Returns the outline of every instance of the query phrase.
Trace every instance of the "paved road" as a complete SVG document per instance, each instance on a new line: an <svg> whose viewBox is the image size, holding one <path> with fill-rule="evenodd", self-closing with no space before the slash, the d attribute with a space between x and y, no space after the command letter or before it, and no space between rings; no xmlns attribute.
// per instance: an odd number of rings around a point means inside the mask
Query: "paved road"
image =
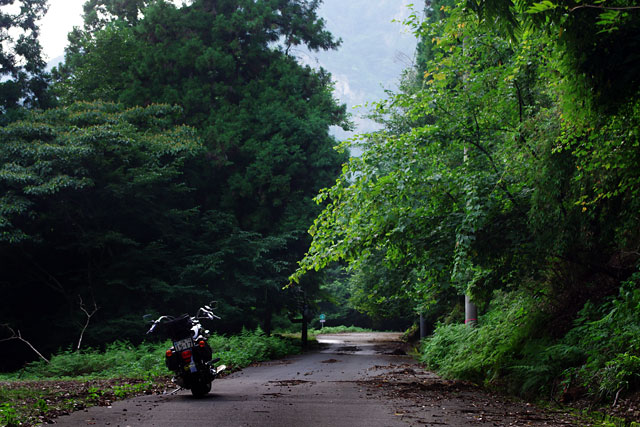
<svg viewBox="0 0 640 427"><path fill-rule="evenodd" d="M380 354L386 344L397 339L399 334L352 334L320 336L318 340L327 344L325 349L251 367L214 381L211 394L203 399L194 399L188 391L182 391L174 395L145 396L114 403L112 407L97 407L57 419L57 424L65 426L92 425L133 426L302 426L369 426L407 426L396 417L391 406L369 398L366 388L357 381L377 375L395 365L410 361L409 357ZM385 365L384 369L376 368Z"/></svg>
<svg viewBox="0 0 640 427"><path fill-rule="evenodd" d="M400 353L397 341L398 333L320 335L317 340L326 346L321 350L251 367L214 381L212 391L206 398L195 400L187 390L172 395L144 396L115 403L110 407L96 407L57 419L58 424L64 426L102 425L117 426L211 426L234 427L238 426L267 427L330 427L457 426L479 425L488 426L531 425L539 426L584 425L565 414L543 412L524 402L515 403L460 382L445 381L419 368L411 358Z"/></svg>

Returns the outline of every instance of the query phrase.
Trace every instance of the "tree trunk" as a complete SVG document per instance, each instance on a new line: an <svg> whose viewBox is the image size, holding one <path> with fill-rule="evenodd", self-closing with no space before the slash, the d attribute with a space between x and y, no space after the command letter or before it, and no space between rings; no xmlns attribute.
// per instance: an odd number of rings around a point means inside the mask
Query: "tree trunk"
<svg viewBox="0 0 640 427"><path fill-rule="evenodd" d="M301 337L302 346L304 349L307 345L308 335L308 326L307 319L303 316L302 322L302 326Z"/></svg>
<svg viewBox="0 0 640 427"><path fill-rule="evenodd" d="M424 339L426 336L426 320L423 315L424 314L420 314L419 323L419 333L420 339Z"/></svg>
<svg viewBox="0 0 640 427"><path fill-rule="evenodd" d="M267 308L266 306L264 321L263 326L263 330L266 335L269 336L271 335L272 323L272 317L273 315L271 307L267 302Z"/></svg>

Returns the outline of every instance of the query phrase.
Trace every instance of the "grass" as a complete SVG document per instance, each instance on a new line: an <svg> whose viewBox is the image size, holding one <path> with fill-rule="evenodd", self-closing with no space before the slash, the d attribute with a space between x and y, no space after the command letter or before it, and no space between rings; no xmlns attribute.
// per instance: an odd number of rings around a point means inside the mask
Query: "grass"
<svg viewBox="0 0 640 427"><path fill-rule="evenodd" d="M79 352L63 351L51 357L50 362L38 361L30 363L18 372L0 375L0 381L24 380L61 379L131 378L144 379L165 376L169 374L164 364L164 353L171 345L170 340L162 343L145 343L135 346L126 342L116 342L107 346L105 350L87 349ZM299 352L299 344L294 339L276 336L267 337L260 329L254 331L243 331L241 334L229 337L214 334L209 338L209 342L214 351L213 357L220 357L220 363L225 364L231 369L240 369L254 362L278 358Z"/></svg>
<svg viewBox="0 0 640 427"><path fill-rule="evenodd" d="M350 333L357 332L374 332L370 329L353 326L327 326L329 327L324 327L320 329L310 329L310 333L314 335L321 334Z"/></svg>
<svg viewBox="0 0 640 427"><path fill-rule="evenodd" d="M108 345L104 351L93 349L87 349L79 352L63 351L52 356L49 363L38 361L27 364L23 369L13 373L0 375L0 380L27 380L60 379L116 378L120 377L133 378L145 378L161 376L167 374L163 359L168 343L145 343L135 346L125 342L116 342Z"/></svg>
<svg viewBox="0 0 640 427"><path fill-rule="evenodd" d="M108 406L114 401L141 394L149 394L163 391L170 385L169 378L149 380L117 378L113 379L35 380L4 382L0 382L0 415L0 426L29 426L52 422L55 417L95 405Z"/></svg>

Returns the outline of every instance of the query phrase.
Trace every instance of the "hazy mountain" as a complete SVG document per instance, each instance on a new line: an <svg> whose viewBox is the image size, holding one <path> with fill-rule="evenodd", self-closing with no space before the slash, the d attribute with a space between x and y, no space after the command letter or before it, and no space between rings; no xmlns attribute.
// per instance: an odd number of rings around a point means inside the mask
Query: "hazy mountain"
<svg viewBox="0 0 640 427"><path fill-rule="evenodd" d="M352 107L385 98L384 89L395 89L403 71L412 65L417 40L401 22L412 12L409 8L410 0L325 0L318 13L325 19L327 28L337 37L341 38L343 42L339 50L326 52L311 52L299 50L295 52L302 61L313 66L321 66L331 72L336 83L336 97L348 105L358 126L356 132L366 132L376 128L376 124L358 116L367 112L367 107L352 111ZM333 132L340 140L352 135L338 128Z"/></svg>
<svg viewBox="0 0 640 427"><path fill-rule="evenodd" d="M61 56L58 56L49 61L46 66L46 69L49 73L52 69L52 68L58 65L64 61L64 55L59 55Z"/></svg>

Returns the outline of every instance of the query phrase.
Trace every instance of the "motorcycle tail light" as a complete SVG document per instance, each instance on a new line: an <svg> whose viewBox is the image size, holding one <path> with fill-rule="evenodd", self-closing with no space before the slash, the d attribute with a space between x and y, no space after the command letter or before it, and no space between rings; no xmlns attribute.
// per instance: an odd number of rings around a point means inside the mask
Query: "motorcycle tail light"
<svg viewBox="0 0 640 427"><path fill-rule="evenodd" d="M204 348L206 344L204 340L200 340L198 344L200 348Z"/></svg>
<svg viewBox="0 0 640 427"><path fill-rule="evenodd" d="M191 359L192 354L191 350L186 350L181 353L181 355L182 359L187 360Z"/></svg>
<svg viewBox="0 0 640 427"><path fill-rule="evenodd" d="M174 352L170 349L166 351L166 357L172 357L173 353Z"/></svg>

